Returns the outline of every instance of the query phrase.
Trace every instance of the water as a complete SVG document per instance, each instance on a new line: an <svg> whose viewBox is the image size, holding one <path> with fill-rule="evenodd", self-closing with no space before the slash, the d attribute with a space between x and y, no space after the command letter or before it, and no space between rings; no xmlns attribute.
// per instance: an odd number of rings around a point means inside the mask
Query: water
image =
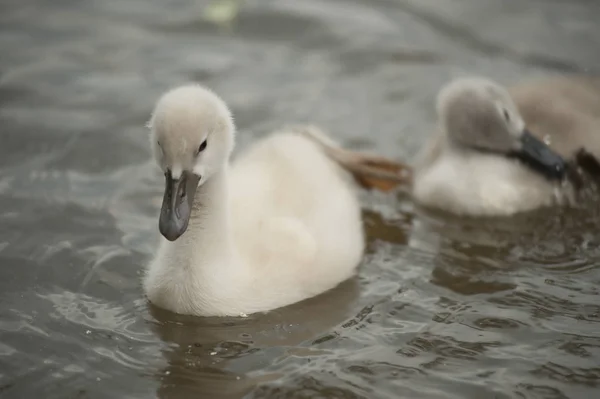
<svg viewBox="0 0 600 399"><path fill-rule="evenodd" d="M409 161L434 126L434 94L449 78L474 73L511 83L547 74L595 71L600 61L600 3L584 0L305 0L221 2L114 0L9 0L0 5L0 304L0 398L236 398L240 397L315 398L596 398L600 382L600 218L587 212L554 210L501 221L461 219L419 211L406 198L363 193L370 248L357 278L322 296L266 315L235 319L205 319L176 316L147 305L140 287L140 272L155 247L162 178L150 163L145 123L156 97L170 86L194 79L211 86L231 104L240 132L239 147L286 122L312 122L322 126L348 145Z"/></svg>

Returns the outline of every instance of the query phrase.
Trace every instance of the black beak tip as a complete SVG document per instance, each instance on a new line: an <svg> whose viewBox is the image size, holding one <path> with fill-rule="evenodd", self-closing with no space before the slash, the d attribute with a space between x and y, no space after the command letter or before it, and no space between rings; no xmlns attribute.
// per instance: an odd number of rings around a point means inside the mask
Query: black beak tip
<svg viewBox="0 0 600 399"><path fill-rule="evenodd" d="M568 166L566 161L558 154L552 151L547 144L525 129L521 138L521 147L516 156L533 169L544 175L551 180L559 180L564 178L568 172Z"/></svg>
<svg viewBox="0 0 600 399"><path fill-rule="evenodd" d="M177 240L185 231L187 226L177 226L170 223L167 224L159 223L159 230L162 236L168 240L172 242Z"/></svg>
<svg viewBox="0 0 600 399"><path fill-rule="evenodd" d="M166 233L161 232L161 233L168 241L173 242L177 240L180 236L178 234L174 234Z"/></svg>

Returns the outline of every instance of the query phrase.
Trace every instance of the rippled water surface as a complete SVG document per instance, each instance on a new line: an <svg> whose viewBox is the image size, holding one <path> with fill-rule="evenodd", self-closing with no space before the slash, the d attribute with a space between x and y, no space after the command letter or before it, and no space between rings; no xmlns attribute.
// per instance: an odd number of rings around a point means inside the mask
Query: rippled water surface
<svg viewBox="0 0 600 399"><path fill-rule="evenodd" d="M247 398L595 398L600 393L600 224L594 212L552 210L504 220L467 220L419 211L405 197L363 193L370 248L357 278L318 298L267 314L240 319L204 319L177 316L148 306L140 287L140 274L158 239L157 217L162 185L161 175L151 166L145 124L157 95L173 85L196 79L218 91L231 104L239 130L240 147L286 122L316 122L347 144L409 161L433 127L435 91L451 77L475 73L508 83L548 74L593 71L600 62L600 2L584 0L261 0L208 2L187 0L7 0L0 8L0 398Z"/></svg>

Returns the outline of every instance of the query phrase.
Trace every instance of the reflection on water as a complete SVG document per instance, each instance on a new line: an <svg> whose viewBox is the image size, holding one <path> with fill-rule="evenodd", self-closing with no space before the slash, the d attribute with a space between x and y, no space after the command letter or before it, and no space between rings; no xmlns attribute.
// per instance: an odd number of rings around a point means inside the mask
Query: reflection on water
<svg viewBox="0 0 600 399"><path fill-rule="evenodd" d="M231 105L240 129L239 146L286 122L312 122L323 126L350 146L369 149L402 159L410 159L434 125L434 94L449 78L474 72L508 83L544 74L591 71L600 62L600 5L589 1L396 0L224 1L175 0L163 1L120 0L52 1L7 2L0 7L0 49L5 56L0 57L0 134L0 398L108 398L123 397L198 398L282 397L289 398L594 398L600 385L599 219L595 210L547 210L516 218L481 220L457 218L414 208L407 197L362 193L370 245L358 277L321 296L265 315L226 319L181 317L150 306L143 297L139 278L157 240L156 220L162 185L158 172L151 167L145 125L154 99L169 86L196 79L218 91Z"/></svg>
<svg viewBox="0 0 600 399"><path fill-rule="evenodd" d="M260 382L275 381L285 375L278 369L265 373L256 373L256 369L282 362L289 357L310 359L311 356L331 355L332 351L315 349L309 344L336 338L328 332L351 316L359 294L358 284L354 279L341 285L336 289L321 296L287 308L274 311L264 315L251 315L245 318L200 318L176 315L152 306L150 310L156 321L152 328L162 340L176 345L163 353L169 365L157 373L162 385L158 391L160 397L181 397L185 395L205 395L203 397L239 397L249 392Z"/></svg>

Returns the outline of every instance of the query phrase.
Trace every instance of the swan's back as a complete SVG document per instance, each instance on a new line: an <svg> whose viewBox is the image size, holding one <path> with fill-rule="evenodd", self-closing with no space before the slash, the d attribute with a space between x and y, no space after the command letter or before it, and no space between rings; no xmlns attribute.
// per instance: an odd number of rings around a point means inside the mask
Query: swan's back
<svg viewBox="0 0 600 399"><path fill-rule="evenodd" d="M349 177L338 165L327 157L321 147L304 135L302 129L311 129L299 127L275 133L251 146L234 161L230 173L230 184L232 215L232 223L241 257L248 260L251 270L275 292L279 285L293 295L290 285L297 288L304 296L331 288L352 275L362 256L364 245L360 206Z"/></svg>
<svg viewBox="0 0 600 399"><path fill-rule="evenodd" d="M508 90L516 103L522 116L530 130L539 137L550 142L551 147L565 158L572 158L579 149L584 149L600 160L600 78L582 77L559 77L515 86Z"/></svg>

